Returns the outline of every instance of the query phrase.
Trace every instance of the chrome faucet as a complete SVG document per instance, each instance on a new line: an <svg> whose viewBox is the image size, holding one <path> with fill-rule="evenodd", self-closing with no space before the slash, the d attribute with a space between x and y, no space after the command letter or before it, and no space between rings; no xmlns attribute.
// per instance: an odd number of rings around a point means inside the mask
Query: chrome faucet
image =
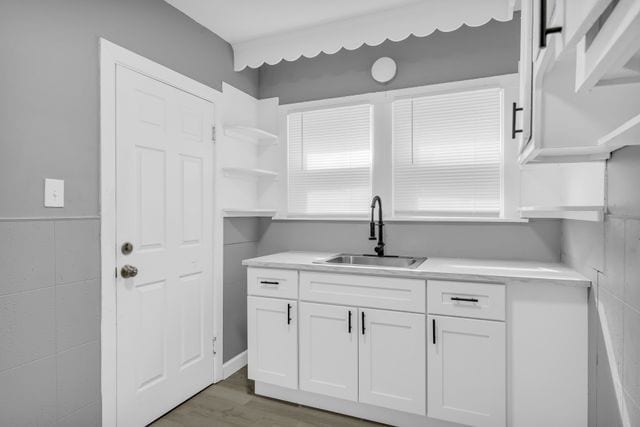
<svg viewBox="0 0 640 427"><path fill-rule="evenodd" d="M384 225L382 217L382 205L381 198L377 195L373 197L371 204L370 237L369 235L369 240L376 240L375 224L374 217L374 212L377 201L378 205L378 238L377 236L378 244L374 249L376 253L379 257L383 257L385 244L383 240L383 229Z"/></svg>

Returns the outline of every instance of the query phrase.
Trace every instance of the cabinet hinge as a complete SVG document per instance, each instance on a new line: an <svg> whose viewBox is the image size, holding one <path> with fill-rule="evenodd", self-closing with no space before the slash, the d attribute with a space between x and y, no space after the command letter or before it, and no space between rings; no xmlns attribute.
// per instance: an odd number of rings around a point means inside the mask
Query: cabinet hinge
<svg viewBox="0 0 640 427"><path fill-rule="evenodd" d="M214 356L218 355L217 354L216 347L217 340L217 337L213 337L212 342L212 351Z"/></svg>
<svg viewBox="0 0 640 427"><path fill-rule="evenodd" d="M213 143L216 143L216 126L212 126L212 134L211 138Z"/></svg>

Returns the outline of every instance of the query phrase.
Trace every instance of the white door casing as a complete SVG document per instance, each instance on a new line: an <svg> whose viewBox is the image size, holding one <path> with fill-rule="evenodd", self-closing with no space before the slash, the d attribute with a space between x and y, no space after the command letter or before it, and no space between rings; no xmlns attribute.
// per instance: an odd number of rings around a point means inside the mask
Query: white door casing
<svg viewBox="0 0 640 427"><path fill-rule="evenodd" d="M293 389L298 389L298 336L297 301L271 298L250 296L247 301L248 331L248 377L251 379Z"/></svg>
<svg viewBox="0 0 640 427"><path fill-rule="evenodd" d="M126 264L135 266L139 271L136 277L126 279L117 274L117 399L118 425L145 425L213 382L213 291L212 284L213 156L212 131L214 108L212 103L119 65L116 70L116 166L117 244L133 243L133 252L127 255L118 248L116 257L119 270Z"/></svg>
<svg viewBox="0 0 640 427"><path fill-rule="evenodd" d="M441 316L428 316L428 350L428 417L481 427L500 427L506 425L506 339L504 322Z"/></svg>
<svg viewBox="0 0 640 427"><path fill-rule="evenodd" d="M300 388L302 390L357 402L358 396L358 308L301 302L299 308L299 322L300 334L299 338Z"/></svg>
<svg viewBox="0 0 640 427"><path fill-rule="evenodd" d="M382 310L366 309L360 308L359 313L359 398L360 402L421 415L426 415L426 348L425 315Z"/></svg>

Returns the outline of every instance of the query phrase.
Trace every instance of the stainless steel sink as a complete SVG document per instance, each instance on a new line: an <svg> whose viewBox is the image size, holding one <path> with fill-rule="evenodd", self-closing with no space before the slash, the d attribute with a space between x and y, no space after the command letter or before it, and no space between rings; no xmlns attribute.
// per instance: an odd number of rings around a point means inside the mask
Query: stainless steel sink
<svg viewBox="0 0 640 427"><path fill-rule="evenodd" d="M320 261L315 261L315 263L322 264L350 265L355 266L368 266L373 267L378 266L383 267L402 268L415 269L426 260L426 258L412 257L388 256L381 257L374 255L339 254Z"/></svg>

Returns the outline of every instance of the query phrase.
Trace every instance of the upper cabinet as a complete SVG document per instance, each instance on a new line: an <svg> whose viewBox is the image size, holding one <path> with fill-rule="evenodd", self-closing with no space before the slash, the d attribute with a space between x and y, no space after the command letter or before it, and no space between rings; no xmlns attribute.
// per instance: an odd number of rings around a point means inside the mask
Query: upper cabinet
<svg viewBox="0 0 640 427"><path fill-rule="evenodd" d="M604 160L621 145L611 143L607 136L621 127L627 127L640 113L640 55L640 0L523 0L521 14L520 103L512 106L512 137L520 146L520 163L543 162L566 162Z"/></svg>
<svg viewBox="0 0 640 427"><path fill-rule="evenodd" d="M603 85L623 83L636 83L640 81L640 1L634 0L599 1L607 6L577 45L576 90L581 91L589 90L597 85Z"/></svg>

